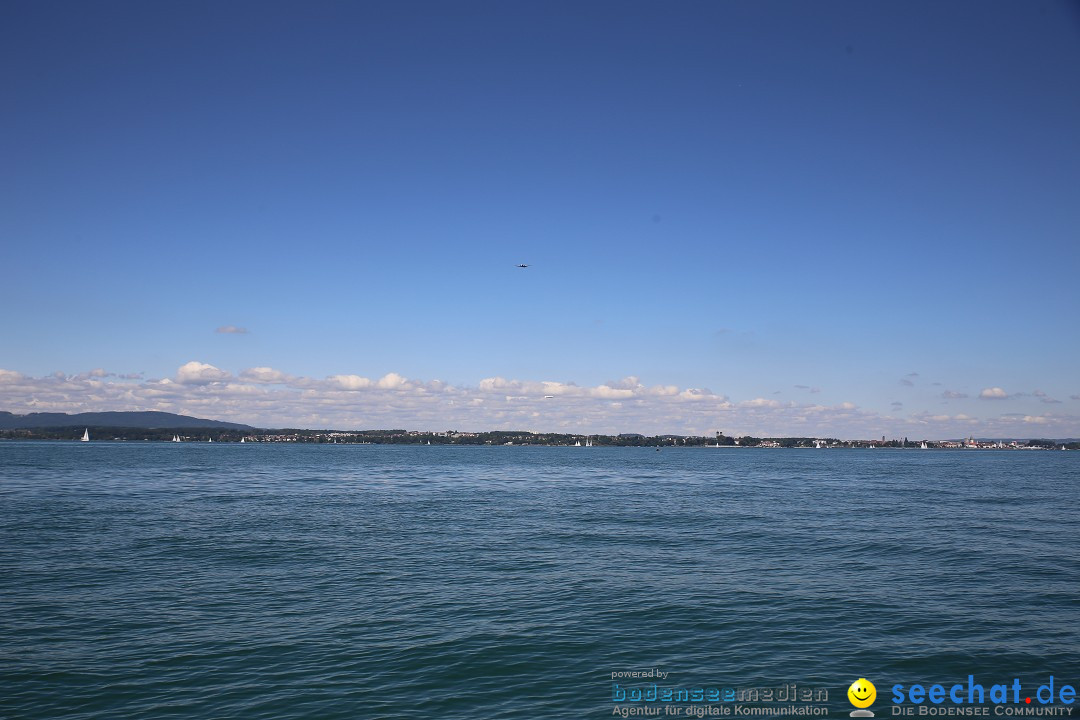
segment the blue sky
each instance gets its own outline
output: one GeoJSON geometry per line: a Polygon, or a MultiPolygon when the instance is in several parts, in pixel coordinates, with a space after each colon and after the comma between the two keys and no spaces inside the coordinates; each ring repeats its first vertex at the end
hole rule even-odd
{"type": "Polygon", "coordinates": [[[649,431],[938,436],[984,434],[1080,436],[1080,335],[1076,328],[1080,250],[1080,13],[1075,2],[965,2],[208,3],[8,2],[0,9],[0,73],[5,109],[0,118],[0,240],[3,244],[0,410],[159,409],[274,424],[649,431]]]}

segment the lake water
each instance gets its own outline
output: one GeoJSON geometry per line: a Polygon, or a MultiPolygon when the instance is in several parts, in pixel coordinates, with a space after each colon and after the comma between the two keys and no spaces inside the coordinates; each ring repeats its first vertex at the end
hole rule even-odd
{"type": "Polygon", "coordinates": [[[828,717],[848,717],[847,686],[861,676],[877,684],[877,717],[890,715],[890,686],[977,681],[986,686],[1019,678],[1028,696],[1049,679],[1080,686],[1080,452],[580,448],[0,442],[0,718],[599,718],[612,716],[619,690],[653,681],[612,679],[612,673],[658,668],[670,674],[660,686],[828,688],[828,717]]]}

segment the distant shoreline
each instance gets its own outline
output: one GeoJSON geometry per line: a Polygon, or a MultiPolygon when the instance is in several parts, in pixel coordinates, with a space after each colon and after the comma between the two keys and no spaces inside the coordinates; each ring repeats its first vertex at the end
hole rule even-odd
{"type": "Polygon", "coordinates": [[[908,438],[888,440],[843,440],[835,438],[806,437],[698,436],[625,434],[609,435],[585,435],[558,433],[535,433],[524,431],[491,431],[475,433],[454,431],[438,432],[395,430],[343,431],[325,430],[271,429],[238,430],[217,428],[136,428],[96,427],[91,425],[49,428],[0,429],[0,440],[64,441],[81,440],[85,431],[92,441],[262,443],[493,446],[600,447],[664,447],[810,449],[892,448],[899,449],[1043,450],[1080,450],[1080,440],[1026,439],[912,440],[908,438]]]}

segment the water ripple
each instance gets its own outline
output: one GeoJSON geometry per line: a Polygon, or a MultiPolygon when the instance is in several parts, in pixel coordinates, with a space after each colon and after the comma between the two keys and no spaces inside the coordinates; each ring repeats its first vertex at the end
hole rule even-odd
{"type": "Polygon", "coordinates": [[[775,686],[787,682],[830,687],[832,712],[846,712],[843,690],[858,675],[908,682],[967,676],[1080,679],[1080,630],[1076,578],[1080,570],[1079,453],[852,452],[428,447],[4,443],[0,445],[0,680],[0,717],[88,720],[118,717],[369,718],[556,718],[610,715],[610,671],[663,666],[678,684],[775,686]]]}

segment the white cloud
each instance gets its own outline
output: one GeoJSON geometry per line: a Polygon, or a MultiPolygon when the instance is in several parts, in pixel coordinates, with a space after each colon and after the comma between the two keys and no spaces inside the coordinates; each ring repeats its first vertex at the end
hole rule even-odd
{"type": "Polygon", "coordinates": [[[1039,398],[1041,403],[1048,404],[1061,404],[1062,401],[1055,399],[1051,397],[1046,393],[1037,389],[1031,394],[1035,397],[1039,398]]]}
{"type": "Polygon", "coordinates": [[[772,408],[778,408],[784,406],[780,401],[758,397],[751,400],[739,403],[739,407],[754,408],[759,408],[763,407],[772,408]]]}
{"type": "Polygon", "coordinates": [[[500,391],[507,387],[511,384],[503,378],[499,377],[494,378],[486,378],[481,380],[478,387],[481,391],[488,392],[493,392],[500,391]]]}
{"type": "Polygon", "coordinates": [[[722,403],[726,402],[726,397],[715,394],[706,389],[688,388],[676,394],[679,399],[692,402],[717,402],[722,403]]]}
{"type": "Polygon", "coordinates": [[[601,385],[591,389],[590,393],[593,397],[597,397],[607,399],[623,399],[633,397],[635,393],[632,389],[615,388],[605,385],[601,385]]]}
{"type": "Polygon", "coordinates": [[[195,361],[191,361],[180,367],[177,372],[176,381],[182,384],[199,385],[228,380],[232,375],[212,365],[195,361]]]}
{"type": "Polygon", "coordinates": [[[224,325],[226,326],[221,326],[215,329],[215,333],[222,334],[248,334],[249,331],[245,328],[232,325],[224,325]]]}
{"type": "Polygon", "coordinates": [[[366,389],[373,386],[373,382],[368,378],[355,375],[335,375],[328,378],[328,381],[331,385],[335,385],[341,389],[351,391],[366,389]]]}
{"type": "Polygon", "coordinates": [[[15,371],[0,369],[0,383],[9,383],[13,384],[22,381],[25,377],[20,373],[15,371]]]}
{"type": "Polygon", "coordinates": [[[954,428],[961,426],[967,427],[973,422],[978,422],[976,419],[962,413],[954,415],[942,414],[915,413],[911,418],[920,423],[925,423],[930,422],[945,427],[951,426],[954,428]]]}
{"type": "Polygon", "coordinates": [[[999,387],[992,387],[990,388],[985,388],[980,392],[979,397],[983,399],[1004,399],[1009,397],[1008,393],[999,387]]]}
{"type": "Polygon", "coordinates": [[[408,387],[408,381],[404,377],[392,372],[383,376],[376,384],[377,387],[381,389],[398,389],[408,387]]]}
{"type": "Polygon", "coordinates": [[[239,378],[244,381],[256,383],[279,384],[290,382],[293,378],[285,373],[268,367],[256,367],[243,370],[239,374],[239,378]]]}
{"type": "Polygon", "coordinates": [[[963,399],[969,397],[966,393],[955,391],[949,390],[945,390],[940,397],[947,399],[963,399]]]}
{"type": "Polygon", "coordinates": [[[582,387],[572,383],[564,383],[552,381],[528,381],[510,380],[500,377],[482,379],[478,385],[478,391],[487,393],[512,394],[526,397],[551,395],[564,398],[577,397],[588,397],[604,399],[626,399],[646,395],[677,395],[678,388],[671,386],[657,386],[653,388],[646,388],[638,382],[638,377],[629,377],[619,381],[613,381],[593,387],[582,387]]]}

